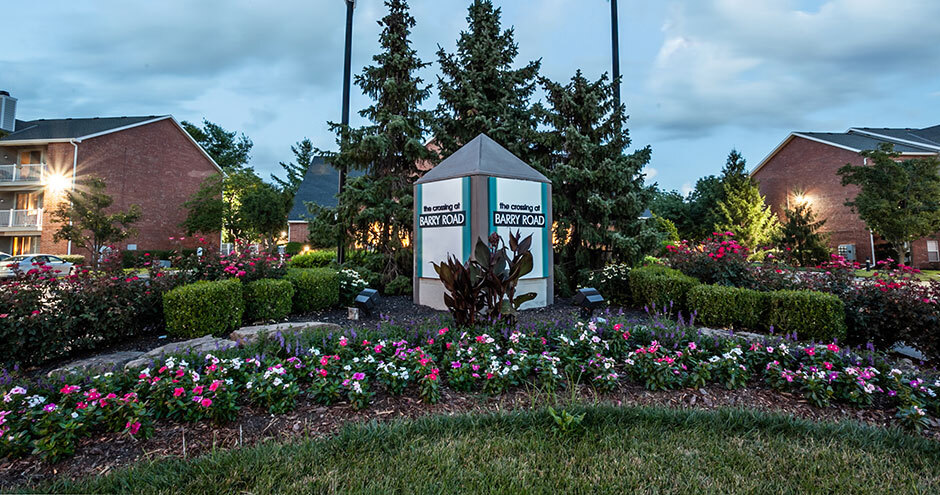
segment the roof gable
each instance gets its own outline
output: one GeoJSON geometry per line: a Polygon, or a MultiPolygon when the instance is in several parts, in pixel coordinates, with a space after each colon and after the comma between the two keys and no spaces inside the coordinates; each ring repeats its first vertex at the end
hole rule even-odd
{"type": "MultiPolygon", "coordinates": [[[[295,195],[293,204],[288,216],[288,221],[307,221],[308,213],[305,203],[310,202],[326,207],[337,207],[338,179],[338,171],[333,167],[325,162],[324,157],[315,157],[305,175],[295,195]]],[[[347,173],[348,178],[361,177],[365,172],[357,170],[352,170],[347,173]]]]}
{"type": "Polygon", "coordinates": [[[437,165],[416,182],[418,184],[458,177],[480,175],[509,178],[541,182],[551,182],[546,177],[507,150],[498,143],[484,134],[480,134],[437,165]]]}

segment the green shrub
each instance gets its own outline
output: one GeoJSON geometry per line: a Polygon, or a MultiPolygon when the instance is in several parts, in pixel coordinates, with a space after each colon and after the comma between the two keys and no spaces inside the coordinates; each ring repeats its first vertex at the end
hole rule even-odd
{"type": "Polygon", "coordinates": [[[846,335],[845,310],[843,302],[835,295],[815,291],[793,290],[768,292],[769,305],[767,321],[768,325],[772,325],[775,330],[788,333],[796,332],[798,338],[808,340],[831,341],[835,339],[844,339],[846,335]]]}
{"type": "Polygon", "coordinates": [[[248,322],[278,320],[289,315],[291,310],[294,292],[293,284],[289,280],[261,279],[244,285],[244,292],[245,306],[244,321],[248,322]]]}
{"type": "Polygon", "coordinates": [[[658,307],[667,307],[671,305],[674,310],[684,310],[688,308],[687,294],[691,289],[699,284],[698,280],[683,274],[677,270],[660,265],[650,265],[631,270],[629,274],[629,283],[634,303],[638,305],[645,305],[650,306],[654,304],[658,307]]]}
{"type": "Polygon", "coordinates": [[[290,268],[285,278],[293,284],[294,291],[292,310],[297,313],[305,313],[329,308],[337,305],[339,301],[339,276],[335,270],[324,268],[290,268]]]}
{"type": "Polygon", "coordinates": [[[293,268],[320,268],[329,266],[336,258],[336,250],[325,249],[323,250],[314,250],[301,253],[290,258],[288,265],[293,268]]]}
{"type": "Polygon", "coordinates": [[[606,300],[611,304],[617,306],[628,306],[632,303],[632,298],[629,281],[630,266],[626,264],[612,264],[604,267],[603,269],[595,271],[589,273],[585,280],[584,286],[597,289],[606,300]]]}
{"type": "Polygon", "coordinates": [[[407,295],[412,293],[413,286],[412,285],[412,280],[410,277],[403,275],[399,275],[386,286],[385,293],[389,295],[407,295]]]}
{"type": "Polygon", "coordinates": [[[713,285],[700,285],[691,289],[688,294],[689,309],[697,311],[696,321],[708,326],[736,328],[744,328],[754,330],[767,330],[766,318],[770,293],[756,291],[747,289],[713,285]]]}
{"type": "Polygon", "coordinates": [[[83,265],[85,261],[85,257],[82,255],[60,255],[59,258],[66,262],[72,263],[74,265],[83,265]]]}
{"type": "Polygon", "coordinates": [[[164,294],[163,300],[167,331],[169,334],[180,337],[198,337],[211,334],[219,335],[238,328],[241,324],[244,308],[242,283],[238,278],[212,282],[202,281],[178,287],[164,294]]]}
{"type": "Polygon", "coordinates": [[[289,256],[294,256],[302,252],[303,248],[303,244],[295,241],[290,241],[285,246],[285,254],[289,256]]]}
{"type": "Polygon", "coordinates": [[[361,291],[367,287],[367,283],[356,270],[349,268],[344,268],[338,271],[340,302],[344,305],[351,305],[354,301],[356,297],[361,291]]]}

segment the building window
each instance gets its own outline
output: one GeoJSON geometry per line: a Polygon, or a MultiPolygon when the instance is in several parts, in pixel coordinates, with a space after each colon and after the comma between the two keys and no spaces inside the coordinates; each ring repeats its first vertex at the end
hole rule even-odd
{"type": "Polygon", "coordinates": [[[838,254],[844,258],[848,261],[856,261],[856,252],[854,244],[840,244],[838,247],[838,254]]]}
{"type": "Polygon", "coordinates": [[[940,249],[938,249],[938,241],[934,240],[927,240],[927,252],[928,262],[940,262],[940,249]]]}
{"type": "Polygon", "coordinates": [[[39,237],[35,236],[19,236],[13,238],[12,243],[11,255],[36,254],[39,252],[39,237]]]}

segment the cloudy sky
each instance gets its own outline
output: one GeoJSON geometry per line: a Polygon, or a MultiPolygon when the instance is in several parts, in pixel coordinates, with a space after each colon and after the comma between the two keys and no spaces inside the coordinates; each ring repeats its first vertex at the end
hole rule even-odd
{"type": "MultiPolygon", "coordinates": [[[[719,172],[729,149],[738,148],[753,167],[792,130],[842,131],[851,126],[923,127],[940,123],[940,0],[620,0],[622,93],[634,146],[652,145],[653,157],[647,178],[666,188],[687,190],[700,176],[719,172]]],[[[291,159],[290,145],[306,136],[323,148],[336,147],[325,122],[340,120],[345,7],[343,0],[278,0],[45,1],[4,5],[5,46],[0,52],[0,87],[18,98],[19,119],[167,114],[195,122],[205,118],[248,135],[255,143],[251,164],[264,174],[277,171],[277,162],[291,159]]],[[[495,0],[502,7],[504,27],[514,26],[520,53],[519,62],[542,58],[542,75],[565,81],[579,68],[594,79],[610,68],[609,5],[606,0],[495,0]]],[[[417,23],[412,40],[423,60],[434,61],[438,44],[452,52],[459,31],[465,28],[467,0],[412,0],[410,4],[417,23]]],[[[378,20],[385,12],[381,0],[358,0],[355,15],[353,69],[359,71],[377,50],[378,20]]],[[[369,102],[353,87],[353,123],[362,122],[354,112],[369,102]]],[[[427,81],[436,82],[436,63],[423,74],[427,81]]]]}

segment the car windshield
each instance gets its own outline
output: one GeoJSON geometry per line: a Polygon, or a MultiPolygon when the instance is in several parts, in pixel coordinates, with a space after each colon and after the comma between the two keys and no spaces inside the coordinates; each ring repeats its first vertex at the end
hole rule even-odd
{"type": "Polygon", "coordinates": [[[17,256],[13,256],[4,261],[11,262],[21,262],[29,258],[29,256],[19,255],[17,256]]]}

